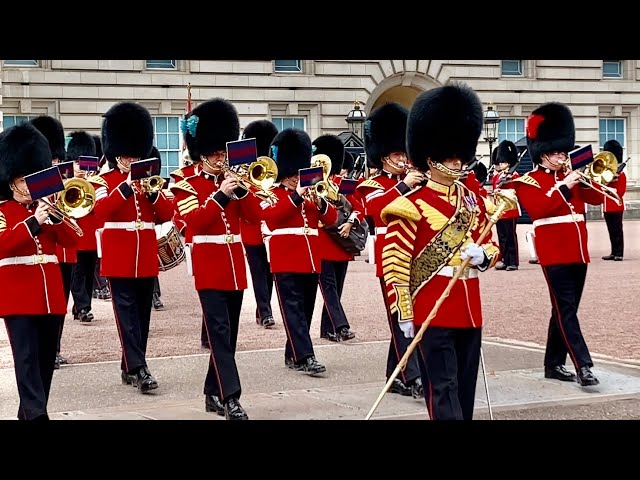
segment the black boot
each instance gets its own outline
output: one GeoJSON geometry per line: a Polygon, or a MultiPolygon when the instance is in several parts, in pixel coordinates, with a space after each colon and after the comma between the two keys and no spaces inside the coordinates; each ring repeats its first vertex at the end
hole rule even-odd
{"type": "Polygon", "coordinates": [[[218,396],[214,395],[205,395],[205,408],[206,412],[212,412],[217,414],[220,416],[225,416],[225,409],[220,400],[218,396]]]}
{"type": "Polygon", "coordinates": [[[589,366],[583,366],[578,369],[577,373],[578,377],[578,381],[581,386],[594,386],[599,384],[599,381],[592,372],[589,366]]]}
{"type": "Polygon", "coordinates": [[[545,378],[561,380],[562,381],[575,381],[576,377],[574,374],[566,370],[566,368],[562,365],[552,367],[545,367],[545,378]]]}
{"type": "Polygon", "coordinates": [[[142,366],[138,371],[133,377],[132,384],[139,389],[142,394],[147,393],[150,391],[158,388],[158,384],[155,378],[151,374],[147,366],[142,366]]]}
{"type": "Polygon", "coordinates": [[[224,404],[224,412],[226,420],[248,420],[248,416],[246,412],[240,404],[239,400],[235,398],[231,398],[224,404]]]}

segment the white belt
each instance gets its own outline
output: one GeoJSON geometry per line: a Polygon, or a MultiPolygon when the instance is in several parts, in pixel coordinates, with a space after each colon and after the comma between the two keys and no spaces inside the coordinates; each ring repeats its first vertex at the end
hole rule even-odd
{"type": "Polygon", "coordinates": [[[136,230],[146,230],[155,228],[155,223],[151,222],[133,221],[128,222],[105,222],[104,229],[113,229],[136,230]]]}
{"type": "Polygon", "coordinates": [[[271,235],[284,235],[288,234],[293,235],[311,235],[318,236],[318,230],[314,228],[304,227],[292,227],[290,228],[282,228],[271,231],[271,235]]]}
{"type": "Polygon", "coordinates": [[[240,234],[224,234],[222,235],[199,235],[193,236],[192,242],[195,244],[207,243],[220,244],[228,244],[241,242],[241,238],[240,234]]]}
{"type": "MultiPolygon", "coordinates": [[[[439,270],[437,274],[442,276],[451,277],[455,276],[460,267],[454,266],[445,266],[439,270]]],[[[457,278],[461,279],[478,278],[478,270],[465,267],[465,271],[457,278]]]]}
{"type": "Polygon", "coordinates": [[[569,214],[565,215],[545,218],[534,220],[532,224],[534,228],[540,226],[545,225],[565,223],[582,222],[584,221],[584,214],[569,214]]]}
{"type": "Polygon", "coordinates": [[[42,254],[40,255],[18,256],[17,257],[7,258],[0,260],[0,267],[14,265],[34,265],[50,263],[58,263],[58,259],[56,255],[46,255],[42,254]]]}
{"type": "Polygon", "coordinates": [[[376,227],[375,230],[375,234],[378,235],[382,235],[387,233],[387,227],[376,227]]]}

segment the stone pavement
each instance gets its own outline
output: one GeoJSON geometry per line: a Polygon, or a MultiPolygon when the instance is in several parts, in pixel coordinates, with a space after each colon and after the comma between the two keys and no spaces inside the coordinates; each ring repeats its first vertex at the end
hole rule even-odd
{"type": "MultiPolygon", "coordinates": [[[[331,420],[363,420],[384,386],[383,376],[388,342],[371,342],[318,345],[315,353],[328,369],[324,377],[316,378],[287,369],[283,364],[283,349],[238,352],[237,357],[243,388],[242,403],[252,420],[284,420],[322,419],[331,420]]],[[[563,419],[640,418],[640,363],[612,359],[594,355],[594,371],[601,381],[600,386],[584,388],[577,384],[544,379],[541,366],[544,351],[538,346],[486,338],[483,344],[493,419],[563,419]]],[[[134,388],[120,384],[119,362],[88,363],[65,366],[55,372],[49,407],[51,419],[87,420],[218,420],[223,418],[204,411],[202,385],[208,362],[207,354],[151,359],[148,364],[161,385],[155,394],[143,396],[134,388]]],[[[429,419],[424,401],[386,393],[372,419],[429,419]]],[[[17,408],[17,394],[12,369],[0,369],[0,419],[13,419],[17,408]]],[[[476,396],[476,419],[489,419],[484,383],[480,371],[476,396]]]]}

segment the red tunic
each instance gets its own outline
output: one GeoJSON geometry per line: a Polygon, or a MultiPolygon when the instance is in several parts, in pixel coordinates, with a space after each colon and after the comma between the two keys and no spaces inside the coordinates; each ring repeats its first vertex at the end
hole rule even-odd
{"type": "Polygon", "coordinates": [[[607,187],[614,189],[621,200],[620,205],[608,197],[605,197],[603,205],[603,213],[621,212],[625,210],[625,207],[623,197],[626,192],[627,184],[626,174],[622,172],[617,179],[609,183],[607,187]]]}
{"type": "Polygon", "coordinates": [[[281,185],[273,189],[273,193],[279,198],[274,205],[270,206],[264,202],[262,204],[263,210],[261,215],[272,234],[266,237],[265,241],[269,255],[271,273],[321,273],[321,247],[318,231],[320,221],[324,224],[333,224],[338,216],[335,207],[325,201],[323,205],[323,211],[319,211],[315,202],[303,199],[294,191],[281,185]]]}
{"type": "Polygon", "coordinates": [[[73,230],[65,224],[39,226],[34,216],[35,207],[29,208],[13,200],[0,202],[0,318],[15,315],[65,315],[67,310],[60,267],[50,256],[56,255],[56,245],[73,248],[79,238],[73,230]],[[24,264],[22,257],[34,257],[40,253],[44,256],[38,259],[48,263],[24,264]]]}
{"type": "Polygon", "coordinates": [[[197,290],[213,289],[218,290],[243,290],[247,288],[246,267],[240,229],[241,218],[258,219],[261,212],[258,201],[253,195],[245,191],[244,196],[239,200],[232,200],[219,190],[218,178],[213,175],[201,174],[188,178],[173,185],[171,189],[175,197],[175,208],[186,224],[186,239],[191,245],[191,255],[192,269],[197,290]]]}
{"type": "MultiPolygon", "coordinates": [[[[500,218],[501,220],[517,218],[521,215],[520,208],[516,208],[505,211],[500,218]]],[[[506,176],[506,172],[500,172],[492,177],[492,183],[494,191],[498,188],[498,183],[506,176]]],[[[521,176],[516,172],[514,172],[511,177],[511,181],[521,176]]]]}
{"type": "Polygon", "coordinates": [[[144,193],[135,193],[125,181],[128,175],[116,168],[98,176],[92,176],[89,181],[96,187],[96,202],[94,209],[98,226],[102,227],[101,240],[101,266],[100,275],[106,277],[141,278],[156,277],[159,273],[158,244],[154,227],[156,223],[170,222],[174,214],[173,203],[161,192],[156,195],[153,203],[144,193]]]}
{"type": "MultiPolygon", "coordinates": [[[[387,266],[384,277],[391,313],[399,311],[399,322],[412,321],[419,327],[426,319],[453,276],[453,268],[462,265],[459,248],[449,260],[443,259],[444,268],[416,288],[412,297],[409,287],[411,278],[421,272],[413,271],[415,260],[460,208],[466,208],[464,197],[472,199],[477,220],[471,223],[470,237],[464,238],[463,245],[477,241],[487,225],[485,203],[459,181],[448,187],[429,181],[427,185],[403,198],[399,198],[383,209],[382,215],[388,226],[385,242],[388,246],[384,253],[384,260],[387,266]]],[[[470,266],[467,270],[469,278],[462,277],[458,279],[431,322],[430,326],[457,328],[480,328],[483,323],[478,274],[478,268],[470,266]]],[[[499,248],[493,240],[491,231],[481,243],[488,261],[484,268],[491,268],[499,259],[499,248]]],[[[427,265],[434,268],[440,265],[427,265]]]]}
{"type": "Polygon", "coordinates": [[[566,175],[562,172],[556,172],[540,167],[538,167],[522,176],[504,184],[502,188],[512,188],[516,190],[519,204],[528,212],[533,222],[536,252],[541,266],[576,263],[589,263],[588,238],[586,226],[584,221],[585,203],[599,205],[603,203],[603,195],[590,188],[579,184],[570,189],[559,183],[566,175]]]}

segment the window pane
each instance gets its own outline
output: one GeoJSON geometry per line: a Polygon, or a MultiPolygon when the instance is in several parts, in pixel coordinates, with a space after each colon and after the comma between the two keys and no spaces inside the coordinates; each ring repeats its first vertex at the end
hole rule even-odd
{"type": "Polygon", "coordinates": [[[156,145],[159,150],[166,149],[167,149],[167,135],[165,134],[160,134],[156,136],[156,141],[157,139],[156,145]]]}
{"type": "Polygon", "coordinates": [[[508,140],[515,143],[525,136],[525,118],[503,118],[498,125],[498,144],[504,140],[508,140]]]}
{"type": "Polygon", "coordinates": [[[151,69],[176,69],[176,60],[146,60],[146,68],[151,69]]]}
{"type": "Polygon", "coordinates": [[[179,120],[179,116],[154,116],[155,135],[155,139],[154,143],[160,154],[162,166],[161,176],[168,177],[169,173],[180,167],[180,162],[181,158],[180,151],[180,143],[179,120]]]}
{"type": "Polygon", "coordinates": [[[305,117],[273,117],[272,121],[279,131],[289,128],[294,128],[302,130],[305,130],[305,117]]]}
{"type": "Polygon", "coordinates": [[[276,127],[278,131],[279,132],[283,130],[283,119],[280,117],[274,117],[273,119],[272,117],[272,121],[276,127]]]}
{"type": "Polygon", "coordinates": [[[155,117],[156,123],[156,132],[159,133],[166,133],[167,131],[167,118],[165,117],[155,117]]]}
{"type": "Polygon", "coordinates": [[[601,147],[609,140],[617,140],[624,148],[626,139],[625,130],[625,119],[617,118],[619,119],[605,119],[607,120],[600,119],[599,122],[600,129],[599,134],[599,142],[601,147]]]}
{"type": "Polygon", "coordinates": [[[15,66],[38,66],[38,60],[4,60],[4,64],[6,65],[15,66]]]}
{"type": "Polygon", "coordinates": [[[622,61],[608,61],[604,60],[603,63],[603,77],[608,78],[620,78],[622,75],[622,61]]]}
{"type": "Polygon", "coordinates": [[[275,72],[302,72],[302,64],[301,60],[275,60],[275,72]]]}
{"type": "Polygon", "coordinates": [[[31,116],[9,115],[4,115],[3,120],[3,127],[5,130],[12,126],[21,124],[26,122],[35,117],[31,116]]]}
{"type": "Polygon", "coordinates": [[[179,135],[177,134],[168,134],[169,144],[168,148],[172,150],[179,150],[180,146],[179,135]]]}
{"type": "Polygon", "coordinates": [[[502,60],[502,75],[522,75],[522,71],[521,60],[502,60]]]}
{"type": "Polygon", "coordinates": [[[166,130],[170,133],[179,133],[179,121],[178,117],[170,117],[167,119],[168,125],[168,129],[166,130]]]}

